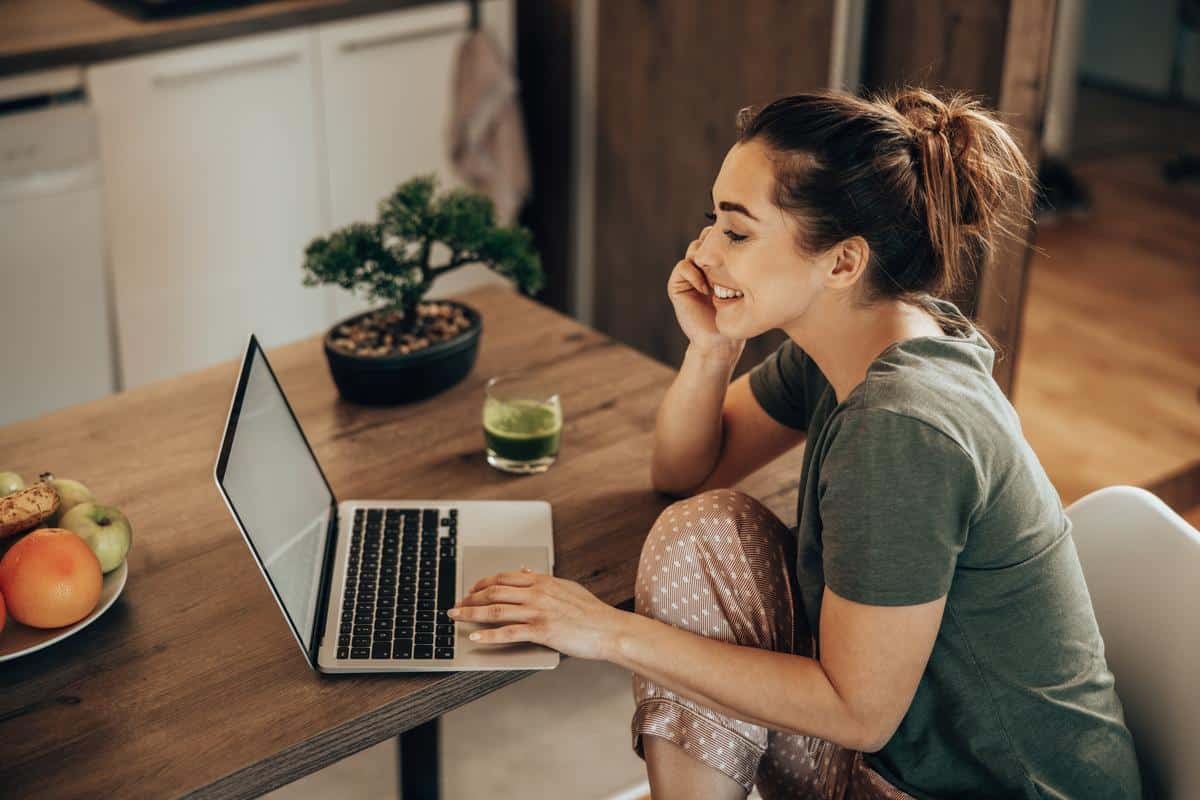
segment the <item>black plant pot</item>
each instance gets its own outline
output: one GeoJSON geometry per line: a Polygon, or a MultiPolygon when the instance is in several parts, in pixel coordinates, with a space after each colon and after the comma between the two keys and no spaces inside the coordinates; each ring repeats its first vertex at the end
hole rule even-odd
{"type": "Polygon", "coordinates": [[[338,323],[325,334],[324,348],[332,377],[342,397],[350,402],[368,405],[385,405],[417,402],[437,394],[459,383],[471,370],[476,360],[482,327],[482,317],[474,308],[453,300],[437,300],[438,303],[450,304],[462,310],[470,322],[469,327],[452,338],[411,353],[386,356],[362,356],[349,354],[332,347],[333,334],[339,327],[374,312],[363,312],[338,323]]]}

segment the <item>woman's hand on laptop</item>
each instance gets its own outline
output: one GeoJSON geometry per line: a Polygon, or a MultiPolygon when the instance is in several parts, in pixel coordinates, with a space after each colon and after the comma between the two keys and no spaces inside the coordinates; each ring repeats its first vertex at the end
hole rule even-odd
{"type": "Polygon", "coordinates": [[[480,580],[448,614],[453,620],[498,624],[503,627],[482,629],[470,635],[473,640],[483,643],[534,642],[551,648],[571,657],[609,661],[629,613],[606,604],[576,582],[524,569],[520,571],[502,573],[480,580]]]}

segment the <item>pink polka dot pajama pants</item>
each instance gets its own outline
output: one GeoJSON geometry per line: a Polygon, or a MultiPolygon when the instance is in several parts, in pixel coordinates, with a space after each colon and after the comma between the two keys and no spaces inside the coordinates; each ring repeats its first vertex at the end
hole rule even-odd
{"type": "MultiPolygon", "coordinates": [[[[660,515],[647,538],[641,554],[636,585],[635,612],[709,638],[782,652],[811,656],[813,644],[795,582],[796,534],[755,498],[733,489],[712,490],[672,504],[660,515]]],[[[891,785],[863,762],[862,754],[814,737],[774,730],[727,717],[634,674],[633,689],[637,706],[631,725],[633,749],[643,759],[642,736],[649,734],[665,738],[742,785],[748,793],[755,784],[764,800],[783,798],[820,798],[824,800],[912,800],[911,796],[891,785]]]]}

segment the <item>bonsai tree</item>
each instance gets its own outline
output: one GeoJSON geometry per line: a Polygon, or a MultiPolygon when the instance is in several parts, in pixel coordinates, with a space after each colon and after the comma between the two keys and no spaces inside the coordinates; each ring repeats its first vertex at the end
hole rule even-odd
{"type": "Polygon", "coordinates": [[[421,326],[420,302],[437,277],[468,263],[481,263],[515,282],[521,291],[533,297],[543,286],[544,277],[539,257],[532,245],[532,235],[524,226],[501,227],[496,224],[493,203],[485,195],[466,189],[453,189],[435,197],[436,177],[432,174],[413,177],[401,185],[379,205],[379,220],[372,223],[355,223],[313,240],[305,250],[303,285],[312,286],[329,283],[364,294],[369,301],[383,301],[379,313],[389,333],[388,341],[412,340],[421,326]],[[451,251],[448,259],[438,265],[431,262],[433,247],[439,241],[451,251]]]}

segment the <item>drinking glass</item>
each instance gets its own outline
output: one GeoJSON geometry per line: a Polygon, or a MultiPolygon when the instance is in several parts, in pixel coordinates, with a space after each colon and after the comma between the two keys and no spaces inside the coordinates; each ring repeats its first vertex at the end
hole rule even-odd
{"type": "Polygon", "coordinates": [[[490,465],[502,471],[520,474],[544,473],[555,461],[559,450],[562,426],[562,413],[559,395],[542,379],[535,375],[512,372],[493,377],[486,384],[482,418],[487,460],[490,465]]]}

